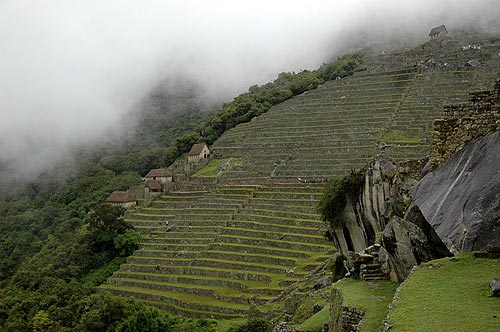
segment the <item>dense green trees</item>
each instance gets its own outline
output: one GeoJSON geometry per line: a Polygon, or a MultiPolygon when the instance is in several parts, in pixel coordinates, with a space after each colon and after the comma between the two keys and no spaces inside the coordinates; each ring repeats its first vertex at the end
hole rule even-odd
{"type": "Polygon", "coordinates": [[[229,332],[271,332],[273,328],[272,324],[264,319],[258,318],[250,318],[244,323],[236,327],[230,329],[229,332]]]}

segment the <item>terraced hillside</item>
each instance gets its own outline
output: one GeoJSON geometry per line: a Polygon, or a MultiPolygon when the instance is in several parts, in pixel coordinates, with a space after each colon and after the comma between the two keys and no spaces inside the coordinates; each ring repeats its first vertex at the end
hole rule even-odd
{"type": "Polygon", "coordinates": [[[350,77],[325,83],[316,89],[274,107],[267,113],[235,128],[224,134],[212,147],[217,158],[238,158],[242,161],[240,167],[224,174],[224,177],[238,183],[293,182],[299,177],[309,179],[331,178],[346,175],[349,170],[362,168],[375,154],[385,154],[399,160],[420,158],[430,155],[430,140],[433,120],[441,116],[444,105],[466,100],[470,91],[491,85],[500,70],[500,61],[497,42],[484,41],[480,50],[463,50],[461,44],[466,41],[459,40],[442,43],[431,41],[414,50],[369,58],[367,70],[350,77]],[[466,69],[465,64],[472,58],[480,61],[480,66],[466,69]]]}
{"type": "Polygon", "coordinates": [[[344,176],[351,170],[361,168],[377,154],[385,154],[400,160],[419,158],[430,155],[430,138],[433,119],[440,116],[443,104],[465,100],[470,90],[489,84],[500,70],[496,44],[489,45],[476,54],[482,62],[481,66],[468,71],[460,64],[470,57],[456,41],[446,44],[430,42],[415,50],[369,58],[367,70],[350,77],[328,82],[317,88],[276,106],[264,114],[227,132],[211,147],[214,155],[209,168],[230,160],[238,161],[224,171],[202,171],[188,181],[184,188],[210,188],[205,191],[173,192],[158,199],[150,206],[130,210],[126,218],[144,235],[141,247],[102,288],[120,296],[132,296],[170,311],[194,317],[228,318],[245,316],[252,305],[266,302],[276,296],[289,285],[325,262],[335,249],[324,237],[325,227],[315,210],[323,184],[312,183],[323,179],[344,176]],[[428,65],[413,65],[417,59],[435,59],[428,65]],[[227,180],[231,185],[218,187],[227,180]]]}
{"type": "Polygon", "coordinates": [[[320,220],[314,209],[322,186],[288,185],[269,186],[233,186],[215,187],[211,192],[181,193],[172,193],[154,202],[151,207],[134,209],[126,218],[145,236],[140,248],[102,288],[119,295],[136,297],[170,311],[196,317],[232,318],[246,315],[252,303],[262,303],[276,296],[288,285],[323,263],[334,250],[333,245],[324,239],[325,226],[320,220]]]}
{"type": "Polygon", "coordinates": [[[212,148],[217,157],[226,158],[241,158],[243,164],[239,169],[235,169],[223,175],[233,181],[243,183],[256,183],[264,181],[293,182],[299,177],[311,179],[318,179],[336,177],[363,166],[377,153],[376,144],[391,119],[395,116],[417,75],[417,71],[412,68],[364,74],[326,83],[317,89],[292,99],[273,108],[267,113],[248,123],[240,125],[222,136],[212,148]]]}

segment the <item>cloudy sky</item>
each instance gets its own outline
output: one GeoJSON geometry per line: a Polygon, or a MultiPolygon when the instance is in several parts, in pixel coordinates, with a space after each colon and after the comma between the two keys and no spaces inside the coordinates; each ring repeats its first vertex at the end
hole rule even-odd
{"type": "Polygon", "coordinates": [[[430,27],[445,23],[449,28],[473,21],[485,27],[500,16],[497,0],[385,1],[350,0],[310,1],[254,0],[250,1],[86,0],[0,0],[0,160],[13,159],[26,168],[46,165],[47,160],[55,160],[70,146],[83,142],[91,142],[110,132],[138,99],[160,80],[181,74],[195,79],[205,87],[207,95],[216,100],[227,100],[247,89],[249,85],[265,83],[281,72],[315,68],[328,59],[351,46],[354,38],[361,36],[371,41],[396,39],[408,36],[424,42],[430,27]]]}

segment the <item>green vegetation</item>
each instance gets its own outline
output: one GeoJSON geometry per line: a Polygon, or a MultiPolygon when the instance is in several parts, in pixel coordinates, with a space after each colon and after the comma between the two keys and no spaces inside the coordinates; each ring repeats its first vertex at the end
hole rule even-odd
{"type": "Polygon", "coordinates": [[[345,207],[348,201],[352,202],[356,202],[362,188],[362,183],[363,179],[360,172],[351,171],[349,175],[341,179],[335,179],[331,181],[326,185],[318,206],[318,211],[320,212],[322,220],[329,223],[332,228],[337,228],[343,225],[342,215],[345,207]]]}
{"type": "Polygon", "coordinates": [[[401,134],[396,133],[387,131],[386,133],[385,131],[380,141],[384,142],[405,143],[418,143],[420,140],[420,138],[412,137],[408,137],[401,134]]]}
{"type": "MultiPolygon", "coordinates": [[[[363,332],[372,332],[381,331],[382,327],[382,321],[386,318],[388,305],[392,300],[398,284],[387,281],[374,281],[368,282],[356,279],[343,279],[334,284],[335,287],[341,290],[344,300],[346,306],[358,308],[365,312],[364,321],[361,330],[363,332]]],[[[428,329],[425,331],[437,331],[433,329],[428,329]]]]}
{"type": "Polygon", "coordinates": [[[272,325],[267,321],[263,319],[257,318],[249,318],[248,321],[241,325],[237,327],[233,327],[228,330],[228,332],[271,332],[272,330],[272,325]]]}
{"type": "Polygon", "coordinates": [[[330,306],[326,305],[318,312],[298,326],[298,327],[301,331],[310,332],[321,332],[323,329],[324,322],[325,323],[329,321],[329,307],[330,306]]]}
{"type": "Polygon", "coordinates": [[[194,177],[215,177],[219,176],[225,172],[227,172],[233,169],[242,163],[242,158],[230,158],[226,159],[211,159],[207,165],[192,175],[194,177]],[[223,168],[222,165],[226,165],[223,168]]]}
{"type": "Polygon", "coordinates": [[[500,259],[474,258],[470,252],[450,258],[446,258],[429,262],[418,267],[402,285],[389,321],[393,327],[391,331],[399,332],[438,331],[452,331],[463,332],[467,331],[488,332],[498,331],[500,315],[500,300],[491,296],[489,288],[489,282],[493,277],[497,277],[500,266],[500,259]]]}

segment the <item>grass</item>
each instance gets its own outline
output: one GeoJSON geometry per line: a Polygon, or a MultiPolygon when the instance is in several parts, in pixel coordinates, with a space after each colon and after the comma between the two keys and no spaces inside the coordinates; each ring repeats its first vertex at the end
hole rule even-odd
{"type": "Polygon", "coordinates": [[[247,320],[246,318],[243,318],[239,319],[233,319],[227,320],[229,319],[221,320],[217,320],[217,331],[220,332],[226,332],[231,328],[237,327],[246,322],[247,320]]]}
{"type": "MultiPolygon", "coordinates": [[[[335,287],[340,289],[344,297],[345,305],[363,310],[365,314],[363,326],[361,328],[361,332],[373,332],[382,330],[382,321],[386,318],[387,310],[387,306],[392,300],[398,284],[387,281],[378,281],[368,282],[356,279],[344,279],[335,283],[335,287]]],[[[445,329],[441,331],[453,331],[445,329]]]]}
{"type": "Polygon", "coordinates": [[[407,137],[403,135],[392,132],[385,132],[380,140],[380,141],[387,142],[391,142],[410,143],[419,143],[421,138],[417,138],[407,137]]]}
{"type": "Polygon", "coordinates": [[[325,307],[308,319],[298,326],[298,327],[300,331],[309,332],[313,332],[322,331],[323,324],[329,321],[329,307],[327,304],[325,307]]]}
{"type": "Polygon", "coordinates": [[[118,287],[114,285],[102,284],[99,289],[112,291],[115,290],[131,293],[142,294],[154,296],[153,298],[157,296],[163,298],[167,298],[187,304],[192,303],[203,306],[212,307],[216,310],[219,308],[228,308],[238,310],[248,310],[249,305],[240,303],[223,301],[210,296],[177,292],[173,291],[160,291],[153,289],[137,287],[132,287],[126,286],[118,287]]]}
{"type": "Polygon", "coordinates": [[[391,332],[455,331],[492,332],[500,330],[500,299],[491,297],[488,284],[491,278],[500,276],[500,259],[484,259],[474,258],[471,253],[466,253],[456,257],[443,259],[427,263],[417,268],[408,280],[401,287],[400,296],[391,315],[390,323],[394,326],[391,332]],[[428,268],[437,262],[441,265],[437,268],[428,268]]]}
{"type": "Polygon", "coordinates": [[[216,177],[221,175],[225,172],[229,171],[236,166],[242,163],[242,158],[228,158],[226,159],[211,159],[207,165],[192,175],[194,177],[216,177]],[[228,167],[223,170],[220,165],[227,163],[228,167]]]}

